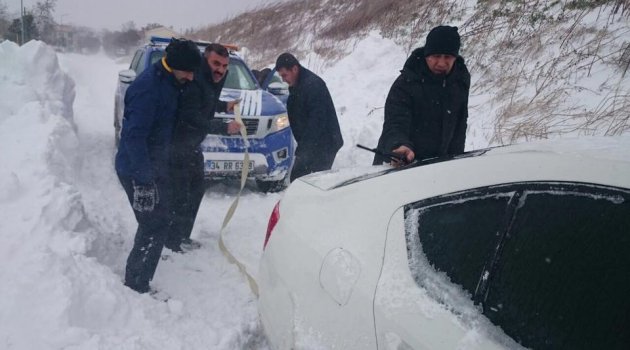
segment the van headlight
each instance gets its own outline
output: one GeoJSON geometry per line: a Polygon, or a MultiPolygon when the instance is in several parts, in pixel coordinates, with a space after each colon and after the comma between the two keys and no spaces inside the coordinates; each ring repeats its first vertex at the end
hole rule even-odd
{"type": "Polygon", "coordinates": [[[276,132],[277,131],[281,130],[289,126],[289,119],[287,114],[281,114],[274,117],[273,126],[276,132]]]}

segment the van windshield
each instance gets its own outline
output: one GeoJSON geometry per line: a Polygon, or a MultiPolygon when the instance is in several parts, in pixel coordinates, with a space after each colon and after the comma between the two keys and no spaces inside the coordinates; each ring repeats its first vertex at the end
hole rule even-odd
{"type": "Polygon", "coordinates": [[[228,88],[244,90],[256,90],[257,86],[249,70],[242,61],[235,59],[230,58],[229,69],[226,81],[224,87],[228,88]]]}
{"type": "MultiPolygon", "coordinates": [[[[229,71],[224,87],[227,88],[243,90],[256,90],[257,88],[256,84],[247,66],[241,61],[237,59],[230,58],[228,69],[229,71]]],[[[151,64],[155,63],[164,56],[164,51],[153,51],[151,54],[151,64]]]]}

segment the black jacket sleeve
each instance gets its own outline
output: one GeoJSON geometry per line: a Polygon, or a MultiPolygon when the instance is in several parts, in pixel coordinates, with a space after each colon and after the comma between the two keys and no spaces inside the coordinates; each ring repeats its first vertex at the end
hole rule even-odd
{"type": "Polygon", "coordinates": [[[459,107],[460,112],[457,121],[452,140],[448,148],[448,154],[455,155],[463,153],[465,149],[465,144],[467,127],[468,111],[468,105],[470,86],[470,75],[465,66],[463,66],[459,85],[463,92],[462,95],[461,104],[459,107]]]}
{"type": "Polygon", "coordinates": [[[302,151],[307,150],[321,150],[325,145],[321,145],[322,141],[330,139],[327,135],[334,130],[329,130],[327,122],[328,118],[336,118],[336,116],[330,116],[331,110],[334,114],[334,106],[329,92],[324,82],[318,79],[312,79],[305,87],[305,95],[304,112],[305,116],[303,124],[303,129],[308,131],[303,134],[300,144],[302,151]]]}
{"type": "Polygon", "coordinates": [[[401,75],[397,79],[392,86],[386,100],[384,121],[380,144],[384,151],[390,151],[402,145],[405,145],[414,151],[414,146],[410,139],[410,130],[412,122],[413,110],[413,100],[410,88],[405,78],[401,75]]]}
{"type": "Polygon", "coordinates": [[[454,132],[453,137],[448,149],[448,154],[455,155],[463,153],[465,148],[465,143],[467,127],[468,112],[467,105],[466,101],[463,107],[462,106],[462,111],[458,119],[456,127],[454,132]]]}
{"type": "Polygon", "coordinates": [[[312,75],[302,88],[304,101],[303,108],[303,121],[300,126],[303,131],[301,139],[298,143],[298,148],[297,152],[303,155],[306,153],[311,153],[313,157],[320,158],[334,156],[343,145],[343,140],[332,97],[324,81],[320,78],[312,75]]]}
{"type": "Polygon", "coordinates": [[[177,118],[179,122],[183,123],[190,127],[197,129],[203,129],[205,125],[205,121],[202,114],[202,90],[195,82],[191,82],[186,87],[181,94],[178,109],[178,114],[177,118]]]}
{"type": "Polygon", "coordinates": [[[217,100],[216,105],[216,112],[220,112],[225,113],[227,112],[227,102],[225,101],[217,100]]]}
{"type": "Polygon", "coordinates": [[[204,102],[205,95],[202,88],[195,82],[189,84],[182,94],[178,111],[178,122],[190,130],[196,130],[201,133],[220,134],[227,134],[227,125],[221,120],[215,119],[213,115],[208,115],[212,112],[204,106],[208,105],[208,101],[204,102]]]}

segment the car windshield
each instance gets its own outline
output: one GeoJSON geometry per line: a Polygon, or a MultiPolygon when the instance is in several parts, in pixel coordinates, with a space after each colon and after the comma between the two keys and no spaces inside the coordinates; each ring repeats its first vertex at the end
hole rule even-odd
{"type": "MultiPolygon", "coordinates": [[[[249,70],[243,62],[233,58],[230,58],[229,67],[228,66],[229,72],[224,87],[227,88],[245,90],[253,90],[257,89],[256,83],[250,73],[249,70]]],[[[164,51],[153,51],[151,54],[151,64],[155,63],[164,56],[164,51]]]]}

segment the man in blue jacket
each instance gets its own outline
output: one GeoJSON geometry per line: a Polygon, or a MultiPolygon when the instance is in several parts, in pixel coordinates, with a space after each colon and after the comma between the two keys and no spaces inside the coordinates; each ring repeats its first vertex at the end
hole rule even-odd
{"type": "Polygon", "coordinates": [[[297,142],[297,147],[295,153],[295,162],[290,177],[291,182],[297,178],[311,173],[331,169],[338,150],[343,146],[343,140],[332,98],[324,81],[314,73],[300,65],[296,57],[289,53],[283,53],[277,59],[275,67],[280,76],[289,86],[289,96],[287,102],[287,111],[292,131],[297,142]]]}
{"type": "Polygon", "coordinates": [[[125,285],[140,293],[149,292],[149,284],[155,272],[170,225],[172,209],[171,200],[171,181],[169,175],[169,151],[175,122],[178,99],[183,87],[193,79],[193,71],[199,66],[201,58],[198,47],[191,41],[173,39],[166,49],[165,57],[143,71],[129,87],[125,96],[125,106],[120,144],[115,162],[116,171],[134,212],[138,225],[133,247],[127,261],[125,279],[125,285]]]}

